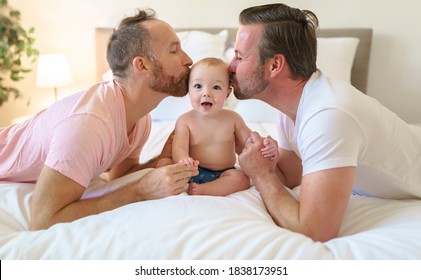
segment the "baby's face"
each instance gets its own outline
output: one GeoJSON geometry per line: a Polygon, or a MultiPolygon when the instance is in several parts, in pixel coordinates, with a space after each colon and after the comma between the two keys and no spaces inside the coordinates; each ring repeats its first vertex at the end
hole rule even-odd
{"type": "Polygon", "coordinates": [[[214,65],[210,66],[205,64],[201,64],[194,67],[190,74],[189,87],[189,94],[192,107],[197,111],[204,114],[217,114],[222,108],[226,99],[231,91],[229,84],[229,78],[227,68],[222,65],[214,65]]]}

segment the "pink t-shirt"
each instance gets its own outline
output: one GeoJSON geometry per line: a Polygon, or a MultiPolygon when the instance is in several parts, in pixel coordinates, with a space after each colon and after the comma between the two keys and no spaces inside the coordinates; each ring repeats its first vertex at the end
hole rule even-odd
{"type": "Polygon", "coordinates": [[[35,182],[39,176],[44,164],[73,180],[86,188],[93,178],[115,166],[127,158],[137,158],[149,135],[151,127],[151,121],[148,115],[138,121],[128,137],[127,135],[125,107],[122,92],[113,81],[99,83],[88,89],[62,99],[25,122],[0,129],[0,181],[35,182]]]}

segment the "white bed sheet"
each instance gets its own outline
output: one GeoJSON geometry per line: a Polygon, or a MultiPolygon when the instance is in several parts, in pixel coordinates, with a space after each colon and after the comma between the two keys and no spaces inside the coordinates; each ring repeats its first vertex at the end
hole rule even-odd
{"type": "MultiPolygon", "coordinates": [[[[350,199],[339,237],[325,243],[315,242],[305,236],[276,226],[266,210],[258,191],[254,187],[225,197],[189,196],[185,193],[163,199],[131,204],[114,210],[84,218],[71,223],[56,224],[47,230],[35,231],[28,231],[29,211],[29,203],[34,184],[0,182],[0,259],[7,259],[212,259],[216,260],[231,259],[421,259],[421,200],[394,201],[353,195],[350,199]]],[[[142,154],[145,159],[160,152],[163,143],[173,128],[173,122],[154,123],[150,139],[142,154]]],[[[147,170],[124,177],[107,185],[103,178],[96,178],[86,192],[84,197],[96,196],[112,190],[144,174],[147,170]]],[[[253,129],[265,134],[274,134],[272,123],[248,124],[253,129]]],[[[298,198],[299,188],[291,192],[298,198]]]]}

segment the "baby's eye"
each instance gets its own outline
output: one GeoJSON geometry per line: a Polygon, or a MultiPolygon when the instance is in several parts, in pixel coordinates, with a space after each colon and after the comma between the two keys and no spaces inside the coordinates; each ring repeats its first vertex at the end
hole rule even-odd
{"type": "Polygon", "coordinates": [[[221,86],[217,85],[214,85],[213,88],[215,90],[221,90],[221,86]]]}
{"type": "Polygon", "coordinates": [[[193,88],[197,89],[201,89],[202,87],[202,85],[200,84],[195,84],[194,83],[193,88]]]}

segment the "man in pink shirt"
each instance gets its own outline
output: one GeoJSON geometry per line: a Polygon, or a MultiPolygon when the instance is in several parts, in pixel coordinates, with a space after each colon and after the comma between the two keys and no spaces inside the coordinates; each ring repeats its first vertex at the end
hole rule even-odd
{"type": "Polygon", "coordinates": [[[187,84],[191,61],[188,55],[181,49],[179,40],[172,27],[165,22],[155,18],[154,10],[139,10],[135,16],[123,19],[110,38],[107,50],[107,59],[114,76],[114,81],[98,83],[90,88],[63,99],[23,123],[0,129],[0,180],[19,182],[37,182],[32,198],[30,229],[34,230],[47,228],[56,223],[72,221],[86,216],[103,212],[134,202],[160,198],[181,193],[189,178],[197,174],[196,168],[177,164],[161,167],[153,170],[137,181],[102,197],[81,200],[82,194],[93,178],[107,171],[111,180],[135,171],[150,167],[155,167],[160,158],[171,156],[170,138],[164,147],[161,155],[144,164],[139,164],[139,154],[149,136],[151,123],[148,113],[156,107],[166,96],[184,96],[188,91],[187,84]]]}

